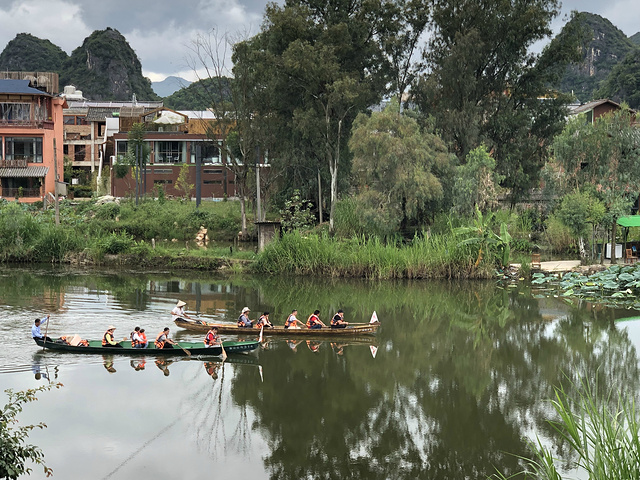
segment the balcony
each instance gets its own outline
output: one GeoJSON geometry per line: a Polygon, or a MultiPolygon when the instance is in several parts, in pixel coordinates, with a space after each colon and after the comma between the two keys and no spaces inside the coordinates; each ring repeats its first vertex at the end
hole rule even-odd
{"type": "Polygon", "coordinates": [[[22,157],[24,158],[20,158],[8,160],[0,160],[0,167],[19,168],[26,168],[28,165],[29,160],[33,158],[31,157],[22,157]]]}
{"type": "Polygon", "coordinates": [[[21,198],[25,198],[42,197],[40,188],[2,188],[0,191],[1,196],[5,198],[15,198],[19,196],[21,198]]]}

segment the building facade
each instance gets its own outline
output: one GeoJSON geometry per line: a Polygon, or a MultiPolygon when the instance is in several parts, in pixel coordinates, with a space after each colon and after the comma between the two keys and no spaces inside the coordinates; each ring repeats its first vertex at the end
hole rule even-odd
{"type": "Polygon", "coordinates": [[[0,197],[10,200],[16,200],[27,203],[52,199],[57,183],[63,180],[63,109],[67,106],[64,98],[51,95],[45,91],[34,88],[29,79],[0,79],[0,197]]]}

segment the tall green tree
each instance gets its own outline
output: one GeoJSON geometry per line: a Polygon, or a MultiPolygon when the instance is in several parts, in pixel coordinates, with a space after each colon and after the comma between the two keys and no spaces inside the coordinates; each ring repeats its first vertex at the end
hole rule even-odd
{"type": "Polygon", "coordinates": [[[411,117],[399,114],[397,102],[393,102],[382,112],[375,112],[370,115],[360,114],[355,120],[349,147],[353,154],[353,177],[361,204],[366,207],[365,217],[375,216],[389,224],[389,231],[396,231],[398,227],[404,230],[411,225],[419,225],[425,212],[427,203],[439,199],[443,196],[443,188],[439,178],[433,173],[437,165],[443,171],[451,162],[451,157],[443,141],[434,134],[422,132],[417,121],[411,117]]]}
{"type": "Polygon", "coordinates": [[[272,120],[288,126],[291,132],[279,145],[289,151],[288,159],[296,159],[290,152],[297,148],[304,155],[311,151],[329,168],[331,201],[329,220],[330,229],[333,229],[335,205],[338,197],[338,181],[343,170],[348,168],[349,155],[346,146],[352,124],[357,114],[379,101],[386,87],[388,64],[381,45],[380,34],[387,17],[382,1],[338,0],[323,1],[311,0],[289,0],[283,6],[268,4],[262,31],[251,44],[255,51],[254,59],[270,84],[266,89],[270,103],[265,106],[272,120]]]}
{"type": "MultiPolygon", "coordinates": [[[[595,186],[596,192],[606,208],[605,220],[612,225],[612,243],[615,243],[616,223],[618,216],[629,214],[630,209],[638,195],[638,186],[640,182],[640,135],[633,123],[633,118],[628,108],[601,117],[593,123],[587,122],[583,115],[571,120],[559,136],[554,139],[552,150],[561,172],[560,176],[561,184],[566,191],[595,186]]],[[[615,254],[611,261],[615,264],[615,254]]]]}
{"type": "Polygon", "coordinates": [[[481,145],[467,154],[466,163],[457,167],[453,197],[453,210],[458,213],[466,215],[472,215],[477,207],[482,212],[486,212],[496,206],[498,201],[499,185],[502,177],[495,172],[496,162],[487,150],[486,145],[481,145]]]}
{"type": "Polygon", "coordinates": [[[522,196],[536,181],[544,160],[547,147],[564,122],[566,97],[550,90],[548,85],[555,83],[563,71],[562,67],[577,56],[577,35],[566,34],[563,41],[550,44],[540,55],[531,53],[531,45],[551,35],[550,23],[559,13],[559,0],[433,0],[432,5],[432,36],[424,57],[426,69],[415,83],[416,100],[424,113],[433,115],[438,129],[462,162],[470,151],[483,143],[493,152],[498,172],[504,176],[503,185],[511,190],[513,202],[522,196]]]}

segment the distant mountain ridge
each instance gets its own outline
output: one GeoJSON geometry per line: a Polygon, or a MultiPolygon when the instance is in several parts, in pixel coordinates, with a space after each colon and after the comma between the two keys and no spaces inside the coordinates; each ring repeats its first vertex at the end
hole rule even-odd
{"type": "Polygon", "coordinates": [[[558,87],[561,91],[574,94],[581,101],[587,101],[592,99],[596,91],[612,72],[613,68],[638,47],[620,30],[608,20],[598,15],[580,11],[563,29],[568,28],[571,22],[577,22],[585,34],[584,41],[581,48],[582,52],[582,60],[579,64],[568,67],[558,87]]]}
{"type": "Polygon", "coordinates": [[[5,48],[0,55],[0,69],[16,71],[50,71],[58,73],[60,78],[60,91],[66,85],[74,85],[83,92],[84,96],[90,100],[121,101],[131,100],[135,93],[137,100],[159,100],[152,88],[150,80],[142,75],[141,64],[137,56],[124,37],[115,29],[107,28],[103,30],[95,31],[69,56],[61,49],[49,41],[24,33],[18,34],[5,48]]]}
{"type": "Polygon", "coordinates": [[[171,95],[182,88],[186,88],[193,83],[181,77],[173,76],[167,76],[164,80],[157,82],[152,82],[152,87],[154,91],[158,96],[162,97],[166,97],[171,95]]]}

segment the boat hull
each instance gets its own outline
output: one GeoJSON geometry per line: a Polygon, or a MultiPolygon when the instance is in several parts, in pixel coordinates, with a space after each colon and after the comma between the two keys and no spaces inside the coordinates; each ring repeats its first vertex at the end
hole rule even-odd
{"type": "MultiPolygon", "coordinates": [[[[98,354],[121,355],[138,356],[147,355],[170,356],[183,356],[188,354],[177,345],[170,349],[159,349],[151,342],[147,349],[133,348],[129,341],[119,342],[123,348],[113,347],[102,347],[101,341],[91,340],[88,346],[73,346],[65,343],[53,342],[45,342],[41,339],[34,338],[37,345],[51,351],[78,353],[81,354],[98,354]]],[[[203,342],[179,342],[182,347],[193,355],[218,356],[222,354],[222,346],[204,347],[203,342]]],[[[254,341],[227,342],[226,340],[223,344],[226,353],[243,353],[255,350],[260,346],[259,342],[254,341]]]]}
{"type": "MultiPolygon", "coordinates": [[[[324,327],[320,329],[310,329],[306,328],[296,329],[288,329],[282,326],[276,326],[263,329],[263,335],[268,336],[275,335],[293,337],[353,337],[367,335],[375,335],[379,327],[379,323],[369,324],[350,325],[345,328],[338,328],[324,327]]],[[[175,323],[177,326],[191,331],[204,333],[208,331],[211,326],[215,326],[218,330],[218,334],[259,335],[260,330],[253,328],[245,328],[230,324],[211,323],[190,321],[182,319],[176,319],[175,323]]]]}

